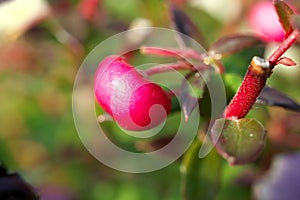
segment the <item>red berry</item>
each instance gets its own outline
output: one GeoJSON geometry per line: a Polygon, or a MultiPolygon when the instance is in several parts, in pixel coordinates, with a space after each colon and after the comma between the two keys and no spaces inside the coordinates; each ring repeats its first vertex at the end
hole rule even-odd
{"type": "Polygon", "coordinates": [[[95,16],[97,13],[99,8],[100,0],[81,0],[79,6],[79,11],[81,15],[84,19],[89,20],[91,21],[95,16]]]}
{"type": "Polygon", "coordinates": [[[109,113],[120,126],[125,129],[134,131],[150,129],[158,125],[164,121],[171,108],[171,102],[168,96],[160,86],[148,80],[133,67],[124,61],[123,58],[116,56],[108,56],[99,65],[95,75],[94,92],[98,102],[107,113],[109,113]]]}
{"type": "Polygon", "coordinates": [[[282,42],[284,38],[285,34],[283,29],[279,21],[279,19],[274,7],[271,1],[263,1],[256,4],[251,8],[248,16],[250,25],[253,29],[257,31],[263,35],[262,38],[263,39],[268,42],[274,41],[278,42],[282,42]]]}

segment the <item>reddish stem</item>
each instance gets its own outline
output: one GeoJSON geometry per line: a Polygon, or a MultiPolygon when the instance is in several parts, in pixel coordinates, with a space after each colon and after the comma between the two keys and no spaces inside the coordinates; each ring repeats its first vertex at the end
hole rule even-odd
{"type": "Polygon", "coordinates": [[[189,70],[193,69],[193,67],[190,63],[184,62],[177,62],[179,63],[175,63],[163,64],[152,67],[144,71],[146,74],[150,76],[156,74],[164,72],[166,72],[174,70],[189,70]]]}
{"type": "Polygon", "coordinates": [[[242,118],[248,113],[264,86],[270,71],[270,64],[266,61],[258,57],[254,57],[243,80],[243,81],[237,92],[227,107],[224,112],[224,118],[231,119],[237,119],[242,118]]]}
{"type": "Polygon", "coordinates": [[[194,50],[192,49],[187,48],[185,49],[168,49],[157,47],[141,47],[140,50],[142,54],[156,55],[161,56],[170,57],[181,58],[185,58],[183,59],[189,58],[193,59],[202,60],[203,58],[203,56],[194,50]]]}
{"type": "Polygon", "coordinates": [[[156,74],[162,73],[165,72],[169,72],[173,70],[188,70],[190,71],[197,70],[199,71],[206,70],[210,69],[210,66],[204,64],[202,65],[195,66],[188,62],[184,61],[180,61],[176,63],[163,64],[155,66],[145,70],[144,72],[148,75],[150,76],[156,74]]]}
{"type": "Polygon", "coordinates": [[[281,44],[276,50],[268,59],[271,65],[271,70],[273,69],[276,64],[276,63],[285,52],[295,43],[300,33],[298,29],[295,29],[281,44]]]}
{"type": "Polygon", "coordinates": [[[267,79],[271,74],[272,70],[276,65],[280,59],[281,56],[296,42],[297,38],[300,34],[298,29],[295,29],[282,43],[275,51],[267,60],[261,59],[263,58],[254,57],[251,63],[240,87],[235,95],[231,101],[228,105],[223,114],[223,117],[227,119],[237,119],[245,117],[246,115],[252,107],[260,93],[265,85],[267,79]]]}

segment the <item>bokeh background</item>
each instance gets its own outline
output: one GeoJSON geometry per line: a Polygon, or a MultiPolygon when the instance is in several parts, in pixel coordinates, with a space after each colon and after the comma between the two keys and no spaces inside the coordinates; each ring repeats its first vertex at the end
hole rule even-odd
{"type": "MultiPolygon", "coordinates": [[[[128,0],[124,1],[114,0],[5,0],[0,2],[0,161],[12,172],[17,172],[34,187],[43,200],[67,200],[80,199],[103,200],[176,200],[182,199],[181,191],[180,160],[161,170],[145,174],[132,174],[124,173],[108,168],[92,157],[82,144],[76,131],[72,116],[72,89],[76,73],[87,54],[100,42],[113,35],[130,28],[144,26],[172,27],[167,3],[174,3],[190,17],[202,33],[208,45],[225,35],[236,33],[244,33],[253,32],[247,19],[247,13],[256,0],[173,0],[169,1],[157,0],[128,0]]],[[[282,159],[277,159],[277,164],[288,165],[290,159],[294,166],[300,166],[299,154],[295,153],[300,146],[300,114],[278,108],[263,108],[259,111],[254,110],[252,114],[265,124],[268,130],[267,146],[260,160],[253,164],[231,168],[224,160],[220,181],[221,187],[217,192],[216,199],[252,199],[255,192],[262,200],[264,195],[273,194],[272,185],[268,181],[268,171],[275,161],[274,156],[281,153],[282,159]],[[263,194],[254,188],[265,188],[263,194]],[[289,160],[283,155],[288,154],[289,160]]],[[[300,82],[300,71],[298,66],[294,68],[281,68],[276,71],[269,84],[284,92],[300,102],[299,86],[300,82]]],[[[205,185],[210,173],[208,164],[202,168],[203,179],[198,180],[205,185]]],[[[300,62],[299,47],[294,47],[289,53],[296,61],[300,62]]],[[[227,66],[229,71],[242,75],[246,69],[234,69],[227,66]]],[[[295,183],[300,179],[298,171],[294,171],[291,176],[295,183]]],[[[266,54],[274,49],[275,43],[268,43],[266,54]]],[[[291,1],[295,8],[300,8],[299,1],[291,1]]],[[[240,62],[237,56],[227,63],[240,62]]],[[[288,185],[282,179],[281,185],[288,185]]],[[[278,174],[282,167],[273,173],[278,174]]]]}

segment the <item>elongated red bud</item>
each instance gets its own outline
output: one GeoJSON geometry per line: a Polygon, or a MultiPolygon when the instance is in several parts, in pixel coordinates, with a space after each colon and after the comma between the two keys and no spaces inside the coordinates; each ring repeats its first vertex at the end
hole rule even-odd
{"type": "Polygon", "coordinates": [[[134,131],[150,129],[158,125],[164,121],[171,109],[171,102],[168,96],[160,86],[147,79],[134,68],[123,60],[121,57],[115,56],[109,56],[100,63],[95,75],[95,82],[94,86],[95,96],[98,102],[106,112],[108,112],[121,127],[128,130],[134,130],[134,131]]]}

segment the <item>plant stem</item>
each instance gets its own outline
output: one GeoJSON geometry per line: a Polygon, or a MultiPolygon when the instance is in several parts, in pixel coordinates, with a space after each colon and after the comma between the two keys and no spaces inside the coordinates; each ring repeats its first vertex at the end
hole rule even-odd
{"type": "Polygon", "coordinates": [[[194,50],[189,48],[183,49],[168,49],[157,47],[149,47],[145,46],[147,47],[142,47],[141,46],[140,51],[142,54],[155,55],[167,57],[183,58],[184,59],[189,58],[198,60],[202,60],[203,58],[203,56],[194,50]]]}
{"type": "Polygon", "coordinates": [[[275,51],[273,54],[272,53],[268,59],[271,65],[271,70],[273,69],[276,64],[276,63],[281,56],[295,43],[297,39],[300,34],[299,30],[297,29],[295,29],[281,44],[275,51]]]}
{"type": "Polygon", "coordinates": [[[173,63],[165,64],[158,65],[145,70],[144,72],[149,76],[156,74],[162,73],[165,72],[169,72],[175,70],[185,70],[192,71],[199,70],[197,71],[207,70],[211,68],[209,65],[201,64],[195,66],[190,63],[186,61],[178,61],[177,63],[173,63]]]}
{"type": "Polygon", "coordinates": [[[270,66],[269,62],[263,59],[258,57],[254,57],[249,65],[248,70],[244,78],[242,83],[237,92],[225,110],[223,116],[227,119],[236,119],[243,118],[249,111],[254,103],[255,103],[256,99],[265,85],[267,78],[270,73],[270,66]]]}
{"type": "Polygon", "coordinates": [[[242,83],[237,92],[231,101],[228,105],[223,114],[223,117],[227,119],[239,119],[245,117],[246,115],[252,107],[265,85],[267,79],[271,74],[272,70],[277,64],[283,54],[296,42],[297,38],[300,34],[298,29],[295,29],[281,44],[270,57],[266,60],[256,57],[253,58],[250,65],[249,64],[248,70],[244,78],[242,83]]]}
{"type": "Polygon", "coordinates": [[[186,62],[177,62],[179,63],[174,63],[164,64],[158,65],[145,70],[144,72],[148,75],[150,76],[156,74],[163,73],[161,72],[166,72],[174,70],[192,70],[193,68],[193,67],[190,63],[186,62]]]}

